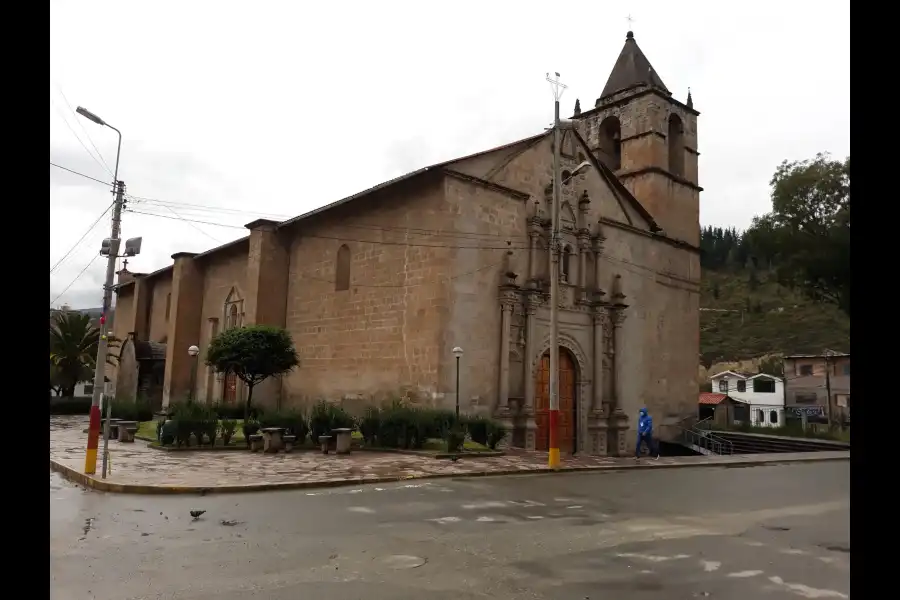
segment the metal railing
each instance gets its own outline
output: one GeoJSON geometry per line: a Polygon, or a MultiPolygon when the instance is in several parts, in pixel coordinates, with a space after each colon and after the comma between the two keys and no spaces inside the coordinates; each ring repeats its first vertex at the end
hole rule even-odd
{"type": "MultiPolygon", "coordinates": [[[[679,433],[678,435],[682,442],[690,446],[694,446],[713,454],[725,455],[729,455],[733,454],[733,445],[731,441],[718,436],[712,433],[710,427],[712,421],[708,418],[697,421],[686,427],[679,424],[669,425],[678,429],[679,433]]],[[[684,423],[686,420],[696,418],[692,416],[682,420],[678,423],[684,423]]]]}

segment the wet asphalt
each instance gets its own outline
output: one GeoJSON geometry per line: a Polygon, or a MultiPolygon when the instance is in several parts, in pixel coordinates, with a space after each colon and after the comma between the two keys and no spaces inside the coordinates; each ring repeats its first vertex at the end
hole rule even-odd
{"type": "Polygon", "coordinates": [[[143,496],[106,494],[82,489],[50,473],[51,599],[58,600],[202,599],[447,600],[487,599],[622,600],[849,598],[849,461],[743,468],[710,468],[582,473],[401,482],[347,488],[205,496],[143,496]],[[196,520],[189,512],[206,511],[196,520]]]}

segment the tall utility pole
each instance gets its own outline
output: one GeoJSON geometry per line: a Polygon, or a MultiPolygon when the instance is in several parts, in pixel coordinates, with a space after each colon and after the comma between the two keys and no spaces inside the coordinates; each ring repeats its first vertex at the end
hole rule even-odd
{"type": "Polygon", "coordinates": [[[560,73],[554,73],[555,78],[551,79],[548,72],[547,80],[551,85],[554,97],[553,157],[552,207],[551,238],[550,245],[551,259],[550,276],[551,280],[550,309],[551,314],[550,367],[549,443],[548,466],[552,469],[558,469],[560,465],[560,452],[558,436],[559,402],[559,331],[558,314],[559,292],[559,261],[560,257],[559,238],[559,219],[561,188],[560,146],[561,142],[560,125],[560,98],[566,86],[559,82],[560,73]]]}
{"type": "Polygon", "coordinates": [[[826,384],[826,390],[827,402],[826,407],[829,430],[833,430],[835,427],[833,416],[832,400],[831,385],[831,355],[829,351],[826,351],[825,356],[826,384]]]}
{"type": "MultiPolygon", "coordinates": [[[[108,352],[108,322],[107,318],[111,305],[116,263],[120,242],[120,222],[124,199],[124,183],[120,181],[115,181],[115,198],[112,215],[111,236],[108,241],[104,240],[104,247],[101,252],[108,253],[100,329],[100,339],[98,345],[90,419],[88,443],[85,460],[85,474],[95,474],[96,468],[99,436],[101,425],[101,415],[100,402],[105,386],[105,369],[108,352]]],[[[106,471],[107,456],[104,452],[103,461],[104,475],[106,471]]]]}

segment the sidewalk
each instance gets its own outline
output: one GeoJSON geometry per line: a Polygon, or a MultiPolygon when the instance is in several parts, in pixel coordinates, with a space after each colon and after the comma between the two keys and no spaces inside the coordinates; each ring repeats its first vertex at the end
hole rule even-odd
{"type": "MultiPolygon", "coordinates": [[[[270,455],[240,451],[224,452],[162,452],[141,441],[128,444],[109,441],[111,469],[106,479],[101,479],[99,459],[96,477],[83,475],[87,419],[82,417],[50,417],[50,466],[67,478],[85,486],[104,491],[139,494],[229,492],[351,485],[433,477],[502,475],[546,472],[546,453],[511,450],[501,457],[484,458],[463,456],[457,463],[425,456],[358,451],[347,456],[325,455],[310,450],[270,455]]],[[[850,452],[812,452],[791,454],[667,457],[637,462],[632,458],[578,457],[563,460],[562,470],[609,470],[714,466],[748,466],[762,464],[832,460],[849,460],[850,452]]]]}

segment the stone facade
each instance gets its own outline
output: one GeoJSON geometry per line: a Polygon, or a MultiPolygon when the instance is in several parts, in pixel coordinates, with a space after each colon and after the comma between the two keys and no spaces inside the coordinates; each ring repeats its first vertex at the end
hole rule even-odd
{"type": "MultiPolygon", "coordinates": [[[[401,394],[420,404],[452,408],[458,392],[464,412],[489,414],[508,424],[513,444],[533,448],[540,442],[537,372],[550,343],[550,206],[553,159],[552,135],[545,133],[498,148],[424,169],[286,222],[256,221],[247,225],[249,237],[199,255],[175,254],[172,267],[147,275],[120,273],[115,335],[167,343],[163,403],[191,394],[207,402],[241,401],[240,385],[233,400],[225,396],[226,382],[201,363],[209,340],[225,327],[260,323],[285,326],[292,335],[301,360],[297,369],[254,394],[261,404],[293,406],[324,398],[362,404],[401,394]],[[462,347],[460,390],[456,390],[455,346],[462,347]],[[200,364],[194,366],[186,350],[192,343],[201,347],[200,364]]],[[[574,433],[568,451],[605,455],[628,454],[634,443],[633,421],[640,406],[647,406],[660,426],[695,412],[699,343],[699,193],[696,155],[696,111],[659,88],[637,82],[629,89],[600,99],[593,110],[577,115],[561,142],[562,169],[559,324],[561,345],[576,368],[572,391],[574,433]],[[572,178],[567,175],[586,159],[591,167],[572,178]]],[[[640,52],[630,37],[623,52],[640,52]]]]}

